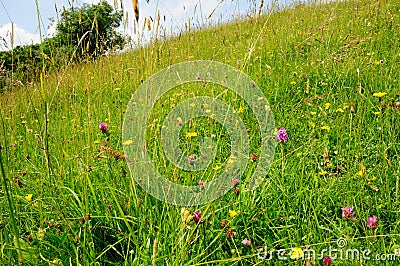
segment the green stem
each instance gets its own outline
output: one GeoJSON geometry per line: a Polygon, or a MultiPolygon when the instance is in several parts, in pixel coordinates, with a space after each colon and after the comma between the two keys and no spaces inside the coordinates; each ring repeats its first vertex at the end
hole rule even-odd
{"type": "MultiPolygon", "coordinates": [[[[8,187],[8,184],[3,163],[2,151],[2,147],[0,145],[0,166],[2,174],[3,180],[3,184],[7,198],[8,203],[10,212],[11,219],[11,223],[14,236],[16,240],[18,254],[18,258],[21,263],[23,259],[20,242],[19,241],[19,235],[18,228],[16,222],[13,206],[13,202],[12,198],[10,194],[10,191],[8,187]]],[[[4,128],[4,123],[3,126],[4,128]]]]}

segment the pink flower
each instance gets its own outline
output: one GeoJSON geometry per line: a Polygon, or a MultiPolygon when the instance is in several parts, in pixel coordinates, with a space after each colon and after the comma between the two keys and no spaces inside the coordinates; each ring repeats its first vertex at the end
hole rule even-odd
{"type": "Polygon", "coordinates": [[[288,135],[285,128],[280,128],[277,133],[276,138],[278,142],[287,142],[288,140],[288,135]]]}
{"type": "Polygon", "coordinates": [[[251,241],[246,238],[244,238],[242,242],[242,244],[246,246],[250,246],[251,245],[251,241]]]}
{"type": "Polygon", "coordinates": [[[204,189],[205,181],[203,180],[199,180],[198,183],[201,187],[203,189],[204,189]]]}
{"type": "Polygon", "coordinates": [[[378,220],[376,215],[374,215],[367,218],[367,227],[372,228],[376,228],[378,223],[378,220]]]}
{"type": "Polygon", "coordinates": [[[193,214],[193,222],[198,223],[202,223],[204,222],[204,218],[201,217],[201,212],[200,210],[196,210],[193,214]]]}
{"type": "Polygon", "coordinates": [[[396,105],[396,110],[400,110],[400,102],[397,102],[396,105]]]}
{"type": "Polygon", "coordinates": [[[177,122],[179,126],[182,126],[183,125],[183,121],[180,120],[177,122]]]}
{"type": "Polygon", "coordinates": [[[357,219],[353,217],[355,213],[353,212],[353,208],[352,206],[350,207],[351,206],[341,207],[342,213],[342,217],[344,218],[348,218],[354,221],[357,221],[357,219]]]}
{"type": "Polygon", "coordinates": [[[191,165],[194,164],[195,158],[194,159],[194,154],[191,154],[188,158],[189,165],[190,163],[191,165]]]}
{"type": "Polygon", "coordinates": [[[107,127],[108,128],[107,124],[103,123],[105,122],[100,122],[99,124],[99,128],[104,135],[107,131],[107,127]]]}
{"type": "Polygon", "coordinates": [[[14,143],[10,143],[9,145],[11,148],[15,147],[15,144],[14,143]]]}
{"type": "Polygon", "coordinates": [[[332,258],[329,256],[325,256],[327,257],[323,258],[323,260],[322,260],[324,265],[330,265],[332,262],[332,258]]]}
{"type": "Polygon", "coordinates": [[[240,182],[240,181],[235,175],[232,179],[232,182],[234,186],[237,186],[240,182]]]}

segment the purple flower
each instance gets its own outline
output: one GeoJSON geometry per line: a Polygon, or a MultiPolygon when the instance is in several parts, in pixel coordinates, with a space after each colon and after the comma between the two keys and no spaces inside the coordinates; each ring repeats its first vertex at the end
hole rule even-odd
{"type": "Polygon", "coordinates": [[[199,73],[197,76],[197,80],[200,80],[201,78],[199,73]]]}
{"type": "Polygon", "coordinates": [[[353,208],[352,206],[350,207],[351,206],[341,207],[342,213],[342,217],[344,218],[348,218],[354,221],[357,221],[357,219],[353,217],[355,213],[353,212],[353,208]]]}
{"type": "Polygon", "coordinates": [[[240,182],[240,181],[235,175],[232,179],[232,182],[234,186],[238,185],[240,182]]]}
{"type": "Polygon", "coordinates": [[[184,123],[180,120],[177,122],[179,126],[182,126],[183,124],[184,123]]]}
{"type": "Polygon", "coordinates": [[[283,128],[283,127],[279,129],[277,134],[276,137],[277,141],[280,142],[287,142],[288,140],[288,135],[285,128],[283,128]]]}
{"type": "Polygon", "coordinates": [[[107,124],[103,123],[105,122],[100,122],[99,124],[99,128],[104,135],[107,131],[107,127],[108,128],[107,124]]]}
{"type": "Polygon", "coordinates": [[[242,242],[242,244],[246,246],[250,246],[251,245],[251,241],[246,238],[244,238],[242,242]]]}
{"type": "Polygon", "coordinates": [[[189,164],[193,165],[195,160],[194,155],[195,154],[191,154],[188,158],[188,160],[189,164]]]}
{"type": "Polygon", "coordinates": [[[332,258],[329,256],[325,256],[327,257],[323,258],[323,260],[322,260],[324,265],[330,265],[332,262],[332,258]]]}
{"type": "Polygon", "coordinates": [[[378,223],[378,220],[376,215],[374,215],[367,218],[367,227],[372,228],[376,228],[378,223]]]}
{"type": "Polygon", "coordinates": [[[204,222],[204,218],[201,217],[201,212],[200,210],[196,210],[193,214],[193,222],[198,223],[202,223],[204,222]]]}

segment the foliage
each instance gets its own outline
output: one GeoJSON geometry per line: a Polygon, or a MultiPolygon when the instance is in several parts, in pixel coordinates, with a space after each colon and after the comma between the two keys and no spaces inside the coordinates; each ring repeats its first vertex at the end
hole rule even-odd
{"type": "Polygon", "coordinates": [[[114,10],[112,6],[105,1],[103,1],[95,5],[84,4],[82,8],[76,10],[76,8],[72,7],[62,12],[60,21],[57,24],[57,33],[56,37],[60,40],[62,45],[67,46],[71,45],[76,47],[80,47],[79,53],[82,55],[100,55],[112,48],[118,47],[123,45],[125,41],[123,36],[114,30],[119,27],[123,16],[122,11],[114,10]]]}

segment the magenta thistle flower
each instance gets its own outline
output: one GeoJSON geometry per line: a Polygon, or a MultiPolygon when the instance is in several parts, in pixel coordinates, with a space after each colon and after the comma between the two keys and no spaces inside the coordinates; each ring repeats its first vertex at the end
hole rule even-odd
{"type": "Polygon", "coordinates": [[[242,244],[246,246],[250,246],[251,245],[251,241],[246,238],[244,238],[242,242],[242,244]]]}
{"type": "Polygon", "coordinates": [[[204,218],[201,217],[201,212],[200,210],[196,210],[193,214],[193,222],[198,223],[202,223],[204,222],[204,218]]]}
{"type": "Polygon", "coordinates": [[[285,128],[283,128],[283,127],[279,129],[277,134],[276,137],[277,141],[280,142],[287,142],[288,140],[288,135],[285,128]]]}
{"type": "Polygon", "coordinates": [[[376,215],[374,215],[367,218],[367,227],[372,228],[376,228],[378,223],[378,220],[376,215]]]}
{"type": "Polygon", "coordinates": [[[353,208],[352,206],[350,207],[351,206],[341,207],[342,212],[342,216],[343,218],[347,218],[353,220],[353,221],[357,221],[357,219],[353,217],[355,213],[353,212],[353,208]]]}
{"type": "Polygon", "coordinates": [[[331,265],[332,261],[332,258],[329,256],[325,256],[327,257],[323,258],[323,260],[322,260],[324,265],[331,265]]]}
{"type": "Polygon", "coordinates": [[[108,128],[107,124],[103,123],[105,122],[100,122],[99,124],[99,128],[104,135],[107,131],[107,127],[108,128]]]}
{"type": "Polygon", "coordinates": [[[194,159],[194,154],[191,154],[188,158],[189,165],[190,163],[191,165],[194,164],[195,158],[194,159]]]}

